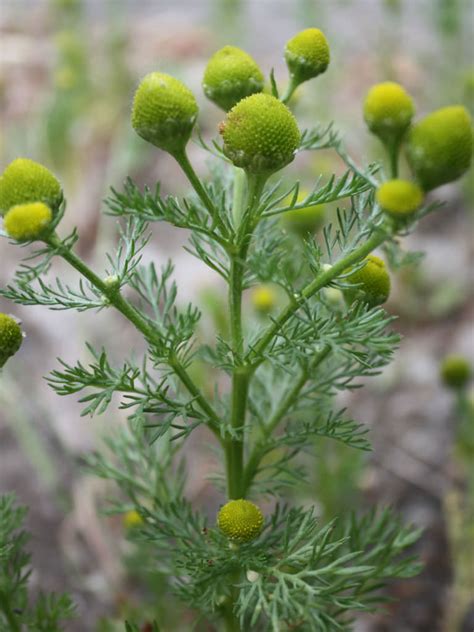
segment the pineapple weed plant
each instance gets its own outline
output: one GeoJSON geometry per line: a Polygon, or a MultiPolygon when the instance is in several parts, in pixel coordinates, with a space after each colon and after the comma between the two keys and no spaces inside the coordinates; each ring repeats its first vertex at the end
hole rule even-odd
{"type": "MultiPolygon", "coordinates": [[[[392,320],[381,307],[390,293],[390,278],[382,258],[371,253],[381,247],[392,262],[404,259],[397,241],[438,204],[425,202],[425,192],[459,177],[468,169],[472,150],[472,129],[468,114],[460,105],[443,108],[413,124],[414,102],[399,84],[388,82],[371,87],[364,104],[364,121],[387,149],[388,174],[377,164],[362,169],[349,157],[333,125],[301,131],[288,105],[297,86],[322,74],[329,65],[329,46],[322,32],[311,27],[286,43],[285,56],[289,72],[288,89],[280,95],[272,72],[267,89],[262,72],[249,54],[228,45],[211,57],[203,78],[204,94],[227,113],[219,128],[222,142],[199,143],[212,157],[211,179],[203,181],[192,168],[186,149],[199,112],[195,97],[181,81],[158,71],[147,75],[139,85],[133,103],[132,124],[139,136],[174,157],[194,190],[187,198],[162,197],[159,186],[141,191],[129,179],[122,193],[112,190],[107,212],[121,221],[120,241],[103,274],[93,271],[74,251],[78,233],[62,237],[57,231],[66,206],[60,183],[46,167],[21,157],[7,166],[0,180],[0,200],[4,236],[22,245],[39,242],[1,295],[14,303],[80,310],[116,309],[143,335],[148,350],[140,362],[131,357],[115,367],[105,349],[89,348],[91,363],[66,364],[52,372],[48,380],[59,396],[83,392],[84,414],[103,414],[117,392],[130,415],[127,429],[116,429],[107,442],[107,454],[95,454],[88,463],[97,476],[116,482],[120,491],[111,511],[129,515],[129,536],[147,550],[145,566],[166,581],[166,588],[218,630],[349,630],[355,611],[372,611],[383,599],[377,592],[387,579],[413,576],[420,567],[405,551],[420,534],[384,509],[362,516],[341,516],[327,524],[319,524],[313,506],[291,507],[281,500],[285,487],[307,481],[300,454],[309,451],[318,437],[329,437],[361,451],[369,449],[365,429],[334,403],[337,392],[355,387],[359,379],[379,373],[390,360],[400,338],[387,328],[392,320]],[[179,307],[170,264],[161,269],[140,263],[150,222],[164,222],[189,231],[189,250],[222,278],[228,287],[229,335],[216,335],[215,345],[201,344],[195,335],[201,313],[194,306],[179,307]],[[224,463],[215,480],[224,500],[216,519],[210,521],[184,497],[185,471],[179,455],[190,433],[205,425],[224,463]],[[332,148],[346,164],[346,173],[318,182],[302,197],[298,185],[276,177],[300,152],[332,148]],[[267,315],[256,323],[243,313],[243,293],[248,289],[271,284],[287,296],[279,312],[267,298],[260,303],[267,315]],[[81,276],[76,286],[46,277],[56,256],[65,259],[81,276]],[[313,237],[321,205],[346,200],[318,240],[313,237]],[[399,156],[404,149],[412,175],[407,181],[398,177],[399,156]],[[214,385],[212,396],[196,377],[195,365],[208,374],[214,385]]],[[[6,496],[0,507],[0,629],[16,632],[23,629],[56,630],[71,608],[68,598],[41,597],[37,605],[28,605],[23,537],[18,531],[22,514],[6,496]]],[[[18,322],[10,315],[0,315],[0,365],[19,349],[24,337],[18,322]]],[[[139,629],[136,623],[126,622],[128,632],[139,629]]]]}

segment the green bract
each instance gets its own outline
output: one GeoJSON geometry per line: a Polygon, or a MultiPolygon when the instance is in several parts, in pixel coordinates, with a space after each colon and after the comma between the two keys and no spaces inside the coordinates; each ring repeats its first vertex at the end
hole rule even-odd
{"type": "Polygon", "coordinates": [[[264,77],[257,64],[251,56],[241,49],[234,46],[225,46],[214,54],[210,59],[206,67],[203,80],[203,89],[207,97],[225,111],[230,109],[243,98],[262,91],[264,86],[264,77]]]}
{"type": "Polygon", "coordinates": [[[454,180],[462,176],[468,169],[471,163],[473,147],[472,120],[468,112],[463,106],[450,106],[434,111],[413,126],[408,135],[406,148],[408,161],[413,172],[423,188],[427,191],[454,180]]]}
{"type": "Polygon", "coordinates": [[[62,199],[61,185],[54,175],[43,165],[26,158],[17,158],[7,166],[0,178],[0,214],[4,215],[12,206],[34,202],[42,202],[49,206],[53,211],[57,209],[62,199]]]}
{"type": "Polygon", "coordinates": [[[135,94],[132,112],[132,124],[134,129],[143,139],[168,152],[173,153],[182,151],[187,143],[196,120],[198,108],[194,95],[182,82],[167,74],[153,71],[142,80],[135,94]]]}
{"type": "Polygon", "coordinates": [[[394,82],[385,82],[373,86],[369,91],[364,102],[364,118],[370,130],[385,142],[391,142],[402,137],[410,125],[414,112],[414,106],[411,98],[401,85],[394,82]]]}
{"type": "Polygon", "coordinates": [[[7,360],[19,350],[23,340],[23,335],[20,327],[16,320],[7,314],[0,313],[0,368],[3,367],[7,360]]]}
{"type": "Polygon", "coordinates": [[[235,165],[255,174],[270,174],[282,168],[293,160],[300,141],[300,133],[295,118],[288,108],[275,97],[265,94],[254,94],[244,99],[231,109],[220,129],[224,142],[224,152],[232,161],[235,165]]]}
{"type": "Polygon", "coordinates": [[[382,184],[378,189],[376,193],[376,199],[383,211],[396,219],[402,219],[410,216],[418,209],[423,200],[423,192],[418,185],[406,180],[398,179],[393,179],[382,184]]]}
{"type": "Polygon", "coordinates": [[[264,517],[258,506],[248,500],[240,499],[238,500],[232,500],[225,504],[219,511],[217,520],[219,529],[230,539],[239,542],[247,542],[252,540],[259,535],[263,527],[264,517]]]}
{"type": "Polygon", "coordinates": [[[463,355],[453,354],[444,358],[441,365],[441,376],[444,383],[449,387],[455,389],[459,389],[465,387],[469,381],[471,376],[471,368],[468,361],[463,355]]]}
{"type": "Polygon", "coordinates": [[[315,77],[322,73],[327,69],[330,59],[330,52],[328,43],[324,34],[318,28],[310,28],[302,31],[288,41],[285,47],[285,59],[290,73],[300,83],[315,77]]]}
{"type": "Polygon", "coordinates": [[[13,206],[6,214],[4,220],[4,226],[5,230],[9,236],[18,241],[26,241],[35,239],[41,236],[45,231],[53,219],[53,215],[50,207],[41,202],[37,202],[13,206]]]}
{"type": "Polygon", "coordinates": [[[373,255],[369,255],[366,259],[365,265],[351,274],[346,279],[347,282],[359,286],[353,289],[345,290],[346,297],[351,301],[356,299],[368,304],[371,308],[382,304],[388,299],[390,292],[390,278],[383,260],[377,256],[373,255]]]}

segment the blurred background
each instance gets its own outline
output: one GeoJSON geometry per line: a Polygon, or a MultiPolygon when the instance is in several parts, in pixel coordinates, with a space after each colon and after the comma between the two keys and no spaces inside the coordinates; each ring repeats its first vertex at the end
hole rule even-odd
{"type": "MultiPolygon", "coordinates": [[[[128,175],[141,185],[162,181],[164,193],[186,193],[186,181],[168,156],[152,148],[134,134],[129,122],[131,99],[139,78],[153,69],[175,74],[194,90],[201,108],[199,127],[205,139],[214,137],[223,114],[203,96],[200,84],[206,60],[225,43],[239,46],[253,55],[267,76],[273,67],[280,87],[287,82],[282,46],[297,31],[314,25],[326,32],[332,57],[328,73],[299,89],[294,107],[302,127],[335,121],[352,156],[361,164],[384,159],[380,146],[367,130],[361,114],[363,97],[372,84],[389,79],[401,82],[417,102],[417,117],[444,105],[460,103],[474,110],[474,4],[469,0],[147,0],[0,0],[0,170],[19,155],[45,163],[61,179],[69,203],[62,231],[78,226],[80,254],[101,271],[116,239],[116,221],[100,212],[110,186],[120,188],[128,175]]],[[[425,254],[393,275],[394,290],[386,309],[399,317],[394,326],[404,337],[391,367],[363,388],[340,397],[354,418],[368,425],[374,452],[360,455],[330,442],[316,446],[310,486],[292,495],[299,502],[316,502],[323,518],[357,507],[388,503],[425,530],[416,550],[426,567],[419,577],[390,585],[386,594],[397,599],[382,615],[357,618],[357,632],[472,631],[474,627],[474,459],[472,382],[462,391],[446,388],[440,377],[440,363],[447,354],[462,354],[473,365],[474,351],[472,261],[474,242],[472,238],[474,185],[472,175],[431,195],[445,202],[445,208],[427,218],[401,246],[405,251],[425,254]]],[[[80,622],[67,624],[70,631],[116,630],[113,622],[131,612],[154,614],[152,597],[135,578],[124,537],[127,527],[121,518],[101,516],[106,489],[82,468],[83,456],[100,445],[100,438],[125,419],[113,409],[96,419],[81,418],[76,398],[57,398],[42,377],[57,366],[56,356],[69,361],[88,360],[84,341],[106,346],[117,360],[142,344],[120,317],[107,311],[94,313],[48,312],[42,308],[21,308],[0,299],[0,311],[20,317],[27,337],[20,353],[7,366],[0,378],[0,492],[15,491],[21,503],[28,504],[34,567],[33,590],[70,590],[79,609],[80,622]]],[[[205,309],[219,310],[220,282],[182,248],[187,236],[160,223],[146,255],[160,263],[173,258],[182,301],[191,299],[205,309]]],[[[188,469],[194,472],[188,490],[190,498],[203,505],[216,493],[207,479],[209,460],[204,434],[189,441],[188,469]]],[[[291,168],[308,188],[320,174],[342,173],[344,167],[331,151],[310,154],[291,168]]],[[[1,240],[0,285],[6,286],[24,252],[1,240]]],[[[207,155],[195,144],[189,150],[197,171],[205,175],[207,155]]],[[[171,613],[160,613],[171,630],[192,629],[185,623],[179,626],[171,613]]],[[[213,325],[210,318],[202,323],[201,338],[210,338],[213,325]]],[[[58,263],[55,269],[62,278],[74,280],[75,275],[58,263]]],[[[183,606],[174,604],[184,621],[193,621],[183,606]]],[[[334,209],[327,208],[324,221],[329,221],[334,209]]]]}

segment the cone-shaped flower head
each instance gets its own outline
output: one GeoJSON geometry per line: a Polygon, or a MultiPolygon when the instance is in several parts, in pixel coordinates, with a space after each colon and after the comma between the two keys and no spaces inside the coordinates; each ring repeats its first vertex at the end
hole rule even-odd
{"type": "Polygon", "coordinates": [[[298,83],[301,83],[317,76],[325,71],[329,65],[330,57],[330,51],[328,43],[324,34],[318,28],[310,28],[300,32],[287,42],[285,49],[285,58],[290,74],[294,76],[298,83]]]}
{"type": "Polygon", "coordinates": [[[261,314],[267,314],[273,310],[277,303],[278,295],[274,288],[270,285],[263,284],[254,288],[252,292],[251,298],[254,309],[261,314]]]}
{"type": "Polygon", "coordinates": [[[444,358],[441,365],[441,377],[444,383],[449,387],[455,389],[459,389],[465,387],[469,381],[471,376],[471,368],[468,361],[463,355],[453,354],[444,358]]]}
{"type": "Polygon", "coordinates": [[[462,106],[449,106],[435,111],[428,115],[412,127],[408,135],[406,148],[408,161],[413,172],[423,188],[429,190],[455,180],[463,175],[468,169],[471,163],[473,144],[472,122],[468,111],[462,106]]]}
{"type": "Polygon", "coordinates": [[[175,153],[183,150],[188,141],[197,117],[198,107],[194,95],[181,81],[167,74],[158,72],[152,72],[144,77],[135,93],[132,112],[132,125],[136,132],[145,140],[170,153],[175,153]]]}
{"type": "Polygon", "coordinates": [[[0,214],[4,215],[12,206],[34,202],[42,202],[50,207],[53,211],[57,209],[62,199],[61,185],[54,175],[44,166],[31,160],[23,158],[17,158],[7,166],[0,178],[0,214]]]}
{"type": "Polygon", "coordinates": [[[243,98],[262,91],[264,86],[264,77],[259,67],[252,57],[239,48],[232,46],[225,46],[214,54],[210,59],[205,70],[203,81],[203,89],[207,97],[225,111],[230,109],[243,98]]]}
{"type": "Polygon", "coordinates": [[[7,360],[19,350],[23,340],[23,335],[20,326],[14,318],[6,314],[0,313],[0,368],[3,367],[7,360]]]}
{"type": "Polygon", "coordinates": [[[384,82],[373,86],[369,91],[364,102],[364,118],[371,132],[378,136],[383,142],[388,143],[399,140],[404,134],[408,128],[414,115],[414,105],[412,99],[402,86],[394,82],[384,82]]]}
{"type": "Polygon", "coordinates": [[[25,241],[37,239],[43,235],[47,229],[53,218],[53,214],[49,206],[41,202],[33,202],[35,203],[24,204],[13,206],[6,214],[4,218],[4,228],[9,236],[18,241],[25,241]]]}
{"type": "Polygon", "coordinates": [[[218,514],[217,521],[219,529],[230,539],[241,543],[251,541],[259,535],[263,527],[264,521],[264,517],[258,506],[248,500],[241,499],[228,501],[221,509],[218,514]]]}
{"type": "Polygon", "coordinates": [[[250,173],[268,175],[282,168],[293,160],[300,141],[300,133],[295,118],[288,108],[276,98],[270,95],[261,93],[252,95],[242,100],[230,110],[225,121],[219,127],[224,140],[224,152],[236,166],[243,168],[250,173]]]}
{"type": "Polygon", "coordinates": [[[423,192],[418,185],[407,180],[397,179],[393,179],[382,184],[378,189],[376,193],[376,197],[377,201],[384,212],[396,219],[404,219],[410,217],[421,205],[424,197],[423,192]]]}
{"type": "MultiPolygon", "coordinates": [[[[287,229],[303,238],[307,238],[309,235],[313,235],[324,224],[325,214],[325,206],[322,204],[319,205],[309,206],[289,211],[283,214],[282,218],[283,224],[287,229]]],[[[297,202],[302,202],[307,196],[307,192],[303,191],[298,196],[297,202]]],[[[289,205],[292,199],[287,199],[289,205]]]]}
{"type": "Polygon", "coordinates": [[[365,260],[365,265],[348,276],[344,281],[359,286],[353,289],[345,290],[345,294],[348,299],[352,301],[357,299],[373,307],[383,304],[387,300],[390,293],[390,278],[383,260],[375,255],[369,255],[365,260]]]}

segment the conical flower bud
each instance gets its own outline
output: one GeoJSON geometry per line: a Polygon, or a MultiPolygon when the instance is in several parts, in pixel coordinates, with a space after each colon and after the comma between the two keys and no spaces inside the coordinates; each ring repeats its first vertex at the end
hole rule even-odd
{"type": "Polygon", "coordinates": [[[52,212],[49,206],[41,202],[32,203],[13,206],[6,214],[4,218],[4,228],[9,236],[18,241],[27,241],[39,238],[44,234],[53,218],[52,212]]]}
{"type": "Polygon", "coordinates": [[[244,51],[234,46],[225,46],[214,54],[210,59],[206,67],[203,80],[203,89],[206,96],[226,112],[242,99],[252,94],[262,92],[264,85],[264,77],[254,59],[244,51]]]}
{"type": "Polygon", "coordinates": [[[365,261],[365,265],[345,278],[345,282],[359,286],[352,289],[344,290],[346,297],[349,301],[359,300],[373,307],[383,304],[387,300],[390,293],[390,278],[383,260],[375,255],[369,255],[365,261]]]}
{"type": "Polygon", "coordinates": [[[382,184],[378,189],[376,193],[376,199],[383,211],[395,219],[404,219],[409,217],[421,206],[423,199],[423,192],[418,185],[406,180],[398,179],[393,179],[382,184]]]}
{"type": "Polygon", "coordinates": [[[240,543],[249,542],[258,536],[262,530],[264,522],[264,517],[258,506],[248,500],[241,499],[228,501],[221,509],[218,514],[217,521],[219,529],[230,539],[240,543]]]}
{"type": "Polygon", "coordinates": [[[194,95],[182,82],[164,73],[152,72],[142,80],[135,94],[132,112],[132,125],[135,130],[143,139],[172,154],[183,150],[187,143],[196,120],[198,108],[194,95]]]}
{"type": "Polygon", "coordinates": [[[3,367],[7,360],[15,354],[19,349],[23,340],[23,335],[20,326],[15,319],[8,315],[0,312],[0,368],[3,367]]]}
{"type": "Polygon", "coordinates": [[[471,163],[473,144],[472,122],[468,111],[462,106],[450,106],[434,111],[413,126],[408,135],[406,148],[408,161],[413,172],[423,188],[427,191],[459,178],[467,171],[471,163]]]}
{"type": "Polygon", "coordinates": [[[325,71],[329,65],[330,57],[330,51],[328,43],[324,34],[318,28],[310,28],[300,32],[288,41],[285,47],[285,59],[290,73],[295,79],[297,83],[301,83],[317,76],[325,71]]]}
{"type": "Polygon", "coordinates": [[[455,389],[460,389],[465,387],[471,378],[471,368],[466,358],[461,355],[453,354],[445,357],[441,365],[441,377],[446,386],[455,389]]]}
{"type": "Polygon", "coordinates": [[[0,214],[4,215],[13,206],[35,202],[42,202],[51,208],[54,212],[58,208],[63,196],[60,183],[52,173],[44,166],[31,160],[23,158],[19,158],[11,162],[0,177],[0,214]]]}
{"type": "Polygon", "coordinates": [[[221,125],[220,131],[224,140],[224,152],[236,166],[243,168],[250,173],[268,175],[282,168],[293,160],[300,141],[300,134],[296,120],[290,110],[275,97],[265,94],[254,94],[242,100],[230,110],[225,121],[221,125]]]}
{"type": "Polygon", "coordinates": [[[414,107],[412,99],[400,84],[393,82],[385,82],[373,86],[369,91],[364,102],[364,118],[371,132],[380,138],[384,143],[391,143],[399,140],[406,132],[410,124],[414,114],[414,107]]]}

